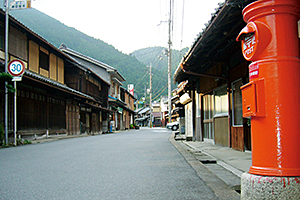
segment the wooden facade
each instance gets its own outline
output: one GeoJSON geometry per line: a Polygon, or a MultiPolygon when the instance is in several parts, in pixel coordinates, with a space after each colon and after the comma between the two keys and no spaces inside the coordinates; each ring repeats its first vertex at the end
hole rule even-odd
{"type": "Polygon", "coordinates": [[[17,84],[17,119],[18,131],[25,133],[29,131],[33,131],[39,134],[46,133],[47,130],[51,132],[60,133],[66,133],[66,117],[65,113],[66,109],[66,99],[62,96],[52,93],[53,89],[44,86],[40,84],[38,86],[34,81],[28,80],[25,76],[22,82],[17,84]]]}
{"type": "Polygon", "coordinates": [[[245,150],[244,147],[244,132],[243,127],[231,127],[231,147],[236,150],[244,151],[245,150]]]}
{"type": "MultiPolygon", "coordinates": [[[[124,87],[119,87],[118,85],[119,90],[112,90],[116,92],[111,93],[111,95],[118,96],[116,97],[111,96],[110,95],[109,104],[113,111],[114,110],[111,117],[111,121],[114,121],[116,131],[117,130],[126,130],[130,128],[130,124],[133,124],[134,120],[134,100],[135,100],[134,96],[129,93],[124,87]],[[121,98],[117,98],[117,97],[120,97],[121,98]]],[[[117,87],[115,83],[115,88],[117,87]]]]}
{"type": "MultiPolygon", "coordinates": [[[[108,108],[108,98],[109,84],[96,74],[92,72],[58,49],[49,43],[44,39],[20,23],[12,17],[10,17],[9,36],[9,60],[15,59],[19,59],[24,62],[26,70],[21,81],[17,82],[17,88],[16,92],[17,96],[17,134],[23,137],[57,134],[79,134],[83,133],[92,134],[100,134],[108,128],[108,124],[103,124],[103,121],[108,122],[109,114],[111,112],[108,108]]],[[[13,94],[9,94],[8,119],[8,130],[10,137],[13,131],[14,121],[14,113],[13,94]]],[[[1,70],[4,71],[4,45],[4,35],[0,35],[0,60],[1,70]]],[[[1,123],[4,122],[4,95],[2,92],[0,100],[0,117],[1,123]]],[[[0,28],[4,28],[4,13],[0,10],[0,28]]],[[[5,87],[1,85],[2,90],[5,87]]]]}
{"type": "Polygon", "coordinates": [[[236,37],[241,29],[245,26],[242,16],[242,7],[237,7],[229,6],[226,1],[225,4],[220,6],[216,11],[211,20],[209,25],[199,36],[176,70],[174,80],[179,83],[188,81],[187,89],[191,94],[195,94],[197,98],[193,98],[193,110],[196,115],[192,121],[193,128],[193,140],[203,140],[207,139],[219,145],[230,147],[242,151],[247,150],[251,150],[251,133],[249,125],[249,119],[243,118],[242,113],[242,99],[240,87],[249,81],[248,68],[249,63],[242,56],[240,43],[235,41],[236,37]]]}
{"type": "Polygon", "coordinates": [[[103,123],[102,119],[107,119],[109,112],[107,108],[108,104],[108,95],[109,85],[99,77],[90,71],[85,66],[77,67],[70,63],[65,66],[65,83],[70,87],[74,89],[90,96],[94,98],[97,103],[91,101],[87,101],[79,103],[73,110],[79,113],[78,119],[72,127],[77,126],[77,131],[75,132],[96,134],[100,132],[107,132],[107,130],[103,130],[103,123]],[[76,125],[79,123],[79,126],[76,125]]]}
{"type": "MultiPolygon", "coordinates": [[[[52,86],[52,83],[63,84],[64,82],[64,56],[56,49],[51,45],[42,39],[12,18],[10,19],[9,34],[9,60],[16,59],[20,59],[25,63],[26,71],[21,82],[17,82],[17,126],[18,134],[22,135],[31,134],[37,134],[66,133],[66,117],[65,113],[66,107],[66,96],[59,90],[52,86]],[[43,62],[41,54],[43,54],[45,59],[43,62]],[[46,63],[46,65],[42,67],[42,63],[46,63]]],[[[10,134],[13,129],[14,121],[13,112],[14,114],[12,94],[9,94],[8,130],[10,134]]],[[[3,113],[4,107],[4,94],[1,99],[1,112],[3,113]]],[[[0,59],[4,60],[3,46],[0,49],[0,59]]],[[[3,114],[1,120],[2,122],[4,119],[4,114],[3,114]]],[[[1,27],[3,27],[4,22],[1,22],[1,27]]],[[[0,15],[4,15],[1,11],[0,15]]]]}
{"type": "Polygon", "coordinates": [[[134,122],[134,109],[135,111],[134,104],[135,98],[129,91],[122,87],[121,88],[121,100],[123,100],[126,104],[127,105],[123,107],[123,129],[127,129],[126,130],[130,128],[130,124],[133,124],[134,122]]]}

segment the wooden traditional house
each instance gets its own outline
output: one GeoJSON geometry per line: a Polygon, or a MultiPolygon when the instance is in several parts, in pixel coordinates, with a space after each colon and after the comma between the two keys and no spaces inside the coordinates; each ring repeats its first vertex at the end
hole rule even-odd
{"type": "MultiPolygon", "coordinates": [[[[103,132],[107,132],[110,130],[110,126],[113,126],[113,130],[125,129],[123,126],[123,112],[124,108],[127,108],[126,104],[121,98],[121,89],[122,83],[125,79],[118,71],[118,70],[111,66],[88,56],[80,53],[67,47],[66,45],[61,45],[59,49],[63,52],[67,54],[71,57],[76,61],[77,65],[82,67],[86,70],[74,72],[71,76],[67,76],[67,82],[75,87],[80,91],[86,92],[98,101],[95,107],[94,103],[92,109],[87,109],[84,107],[81,108],[81,112],[86,112],[85,118],[83,114],[82,126],[89,130],[93,130],[90,127],[91,123],[94,124],[98,122],[100,118],[100,128],[103,132]],[[77,82],[73,83],[75,81],[76,77],[80,79],[77,82]],[[83,71],[88,70],[85,72],[83,71]]],[[[72,66],[69,71],[70,73],[72,70],[72,66]]],[[[98,127],[98,124],[95,125],[98,127]]]]}
{"type": "Polygon", "coordinates": [[[123,119],[122,125],[123,125],[122,129],[128,129],[130,128],[130,124],[133,124],[134,122],[134,101],[136,100],[135,98],[126,88],[122,87],[121,88],[121,100],[126,103],[126,106],[124,106],[123,113],[122,121],[123,119]]]}
{"type": "Polygon", "coordinates": [[[240,87],[249,81],[248,70],[249,63],[245,61],[242,55],[240,43],[235,41],[239,32],[245,25],[242,14],[242,9],[254,0],[245,0],[241,1],[227,0],[216,10],[204,31],[200,33],[197,39],[188,52],[183,58],[174,75],[174,81],[180,83],[187,80],[184,90],[188,92],[192,101],[190,106],[192,111],[186,113],[185,120],[190,119],[189,125],[192,130],[192,134],[193,140],[210,141],[216,144],[234,148],[240,150],[250,150],[251,146],[249,120],[242,117],[242,100],[240,87]]]}
{"type": "Polygon", "coordinates": [[[145,107],[135,110],[135,124],[137,124],[139,126],[150,126],[150,117],[151,111],[149,107],[145,107]]]}
{"type": "Polygon", "coordinates": [[[80,131],[94,134],[96,133],[109,132],[109,115],[112,111],[108,109],[108,94],[110,86],[107,70],[105,67],[101,67],[102,63],[69,48],[63,44],[58,48],[64,53],[69,55],[74,61],[66,64],[65,69],[65,81],[68,86],[76,90],[86,94],[92,97],[95,101],[87,100],[84,102],[79,103],[76,108],[69,106],[69,110],[78,110],[80,122],[80,131]]]}
{"type": "MultiPolygon", "coordinates": [[[[17,134],[22,136],[58,134],[76,134],[80,133],[79,112],[80,106],[78,105],[88,102],[92,104],[97,104],[98,100],[89,95],[72,88],[65,84],[65,80],[66,74],[65,67],[74,64],[74,60],[18,21],[10,16],[9,21],[9,60],[16,59],[22,60],[25,64],[25,72],[21,81],[17,82],[17,122],[17,134]]],[[[4,38],[5,14],[1,9],[0,14],[0,46],[0,64],[4,72],[4,38]]],[[[10,135],[13,132],[14,118],[13,94],[9,94],[8,131],[10,135]]],[[[0,101],[1,122],[4,122],[4,95],[3,92],[0,101]]]]}
{"type": "Polygon", "coordinates": [[[127,105],[125,101],[125,93],[123,89],[122,91],[123,83],[121,83],[125,81],[125,78],[115,69],[113,69],[109,71],[110,73],[111,86],[109,96],[109,105],[110,109],[114,111],[111,117],[111,121],[112,121],[114,125],[116,130],[119,130],[127,128],[125,121],[124,123],[122,122],[126,120],[122,118],[125,116],[124,115],[124,111],[127,107],[127,105]]]}
{"type": "Polygon", "coordinates": [[[153,127],[161,127],[162,125],[162,114],[160,104],[159,102],[152,102],[152,123],[153,127]]]}
{"type": "Polygon", "coordinates": [[[75,89],[91,96],[97,100],[97,104],[92,104],[89,102],[81,104],[80,113],[82,129],[86,129],[89,131],[95,132],[99,131],[108,132],[110,128],[109,125],[113,126],[113,130],[128,129],[130,122],[133,123],[134,105],[134,97],[127,92],[122,86],[125,79],[116,69],[106,64],[69,48],[66,45],[62,44],[59,49],[63,52],[67,54],[75,60],[76,62],[66,66],[66,84],[75,89]],[[93,106],[90,110],[86,105],[93,106]]]}
{"type": "Polygon", "coordinates": [[[168,98],[166,97],[161,97],[160,102],[161,120],[162,118],[161,124],[162,122],[162,126],[166,126],[167,122],[166,116],[168,112],[168,98]]]}

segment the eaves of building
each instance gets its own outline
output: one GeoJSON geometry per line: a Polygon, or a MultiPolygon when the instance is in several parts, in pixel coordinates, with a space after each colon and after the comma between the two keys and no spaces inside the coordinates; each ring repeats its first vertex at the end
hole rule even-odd
{"type": "Polygon", "coordinates": [[[48,86],[53,88],[56,89],[60,90],[69,94],[90,100],[97,102],[96,101],[93,97],[73,89],[65,85],[58,82],[54,81],[50,79],[35,73],[28,70],[25,70],[24,77],[48,86]]]}
{"type": "Polygon", "coordinates": [[[221,79],[227,79],[226,74],[208,74],[207,71],[212,67],[222,62],[226,63],[228,58],[226,55],[228,50],[234,46],[237,45],[236,38],[240,30],[245,26],[245,22],[243,21],[242,10],[246,6],[255,0],[227,0],[217,8],[211,19],[204,30],[200,33],[198,37],[188,52],[183,58],[181,62],[177,68],[174,74],[173,81],[179,83],[186,80],[192,80],[199,76],[202,76],[221,79]]]}
{"type": "MultiPolygon", "coordinates": [[[[96,60],[84,55],[69,48],[66,45],[62,44],[59,48],[61,51],[68,55],[69,55],[70,58],[72,58],[72,64],[86,72],[90,72],[92,73],[109,86],[111,85],[108,80],[109,78],[107,77],[105,81],[105,78],[101,74],[97,72],[97,68],[99,67],[107,71],[107,67],[104,66],[104,63],[97,61],[100,63],[96,64],[96,60]],[[91,64],[89,65],[88,65],[80,61],[81,60],[83,60],[91,64]]],[[[106,75],[109,76],[109,74],[106,75]]]]}
{"type": "MultiPolygon", "coordinates": [[[[117,81],[123,82],[127,80],[119,73],[117,69],[107,64],[90,57],[86,55],[80,53],[72,49],[68,48],[65,44],[61,44],[61,45],[59,48],[61,51],[66,53],[73,57],[73,58],[76,57],[86,61],[96,66],[104,69],[113,77],[117,78],[119,80],[117,81]]],[[[95,71],[94,69],[94,73],[96,73],[95,71]]]]}

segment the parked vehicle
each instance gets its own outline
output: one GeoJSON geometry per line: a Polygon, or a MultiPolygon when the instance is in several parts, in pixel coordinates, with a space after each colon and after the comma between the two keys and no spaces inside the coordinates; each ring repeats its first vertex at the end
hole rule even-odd
{"type": "Polygon", "coordinates": [[[179,129],[179,122],[177,121],[173,122],[171,122],[166,125],[167,130],[168,129],[172,129],[171,130],[175,131],[179,129]]]}

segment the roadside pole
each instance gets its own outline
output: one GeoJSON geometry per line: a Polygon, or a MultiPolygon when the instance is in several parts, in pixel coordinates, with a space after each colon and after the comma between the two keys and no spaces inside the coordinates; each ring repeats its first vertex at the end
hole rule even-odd
{"type": "Polygon", "coordinates": [[[14,95],[14,146],[17,146],[17,84],[15,80],[14,82],[14,86],[15,90],[14,95]]]}
{"type": "MultiPolygon", "coordinates": [[[[8,48],[9,26],[9,11],[10,9],[15,10],[31,8],[31,0],[26,0],[12,1],[10,5],[9,0],[6,0],[5,3],[5,73],[9,73],[10,74],[14,77],[13,82],[14,80],[14,89],[17,86],[16,81],[21,81],[22,76],[25,71],[25,67],[24,63],[20,60],[16,60],[12,61],[8,66],[9,56],[8,48]]],[[[8,142],[8,90],[6,86],[8,83],[6,80],[5,85],[5,143],[7,146],[8,142]]],[[[16,146],[17,144],[16,140],[17,122],[16,124],[17,116],[17,107],[16,109],[17,101],[17,95],[15,90],[14,99],[14,145],[16,146]]]]}
{"type": "Polygon", "coordinates": [[[152,128],[152,64],[150,61],[150,128],[152,128]]]}
{"type": "Polygon", "coordinates": [[[171,103],[171,67],[172,65],[171,60],[172,52],[171,47],[172,43],[171,38],[171,28],[172,20],[171,22],[172,16],[172,0],[170,0],[170,8],[169,19],[168,24],[169,22],[169,33],[168,50],[168,104],[169,120],[168,120],[170,124],[171,120],[171,112],[172,108],[171,103]]]}
{"type": "MultiPolygon", "coordinates": [[[[7,73],[8,59],[8,38],[9,20],[9,0],[6,0],[5,5],[5,73],[7,73]]],[[[8,82],[6,80],[5,82],[5,143],[7,146],[8,142],[8,90],[6,86],[8,82]]]]}
{"type": "Polygon", "coordinates": [[[22,77],[25,71],[25,65],[22,60],[15,59],[11,61],[10,61],[7,69],[9,74],[13,76],[13,77],[12,81],[14,82],[14,86],[15,90],[14,95],[14,126],[13,130],[14,134],[14,145],[17,146],[17,83],[15,82],[23,80],[22,79],[22,77]]]}

